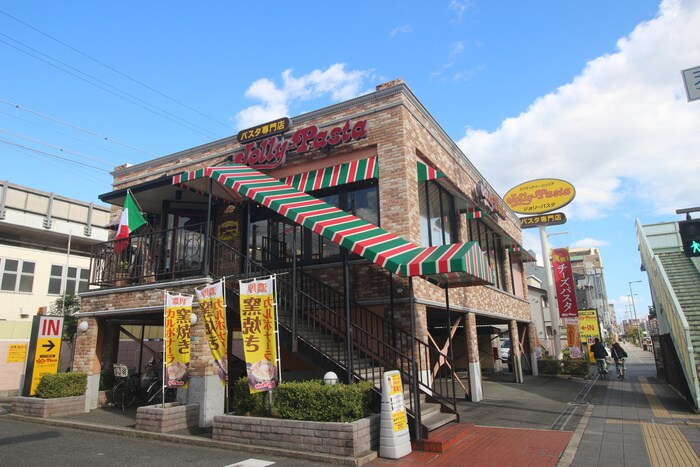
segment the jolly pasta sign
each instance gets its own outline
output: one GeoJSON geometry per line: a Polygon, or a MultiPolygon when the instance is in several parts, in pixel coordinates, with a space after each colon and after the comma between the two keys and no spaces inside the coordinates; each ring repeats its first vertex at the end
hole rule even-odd
{"type": "Polygon", "coordinates": [[[557,179],[536,179],[518,185],[509,190],[503,198],[505,202],[514,212],[522,214],[543,214],[556,210],[565,206],[571,202],[575,196],[575,189],[572,184],[566,181],[557,179]]]}

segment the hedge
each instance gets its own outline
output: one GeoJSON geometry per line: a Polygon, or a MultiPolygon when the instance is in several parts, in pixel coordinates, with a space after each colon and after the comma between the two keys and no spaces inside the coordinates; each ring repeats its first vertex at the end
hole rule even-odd
{"type": "Polygon", "coordinates": [[[231,388],[231,406],[235,413],[241,415],[255,415],[260,416],[272,412],[277,418],[297,420],[329,422],[351,422],[365,417],[369,411],[371,399],[371,384],[367,382],[361,382],[350,385],[340,383],[333,385],[327,385],[319,380],[300,382],[283,382],[273,391],[272,404],[271,410],[268,410],[268,392],[250,394],[247,378],[243,377],[235,381],[231,388]]]}
{"type": "Polygon", "coordinates": [[[562,360],[542,359],[537,361],[539,374],[548,375],[556,375],[560,374],[578,376],[588,376],[590,363],[586,360],[582,359],[570,359],[566,358],[562,360]]]}
{"type": "Polygon", "coordinates": [[[78,396],[85,394],[87,386],[87,374],[78,372],[47,374],[42,376],[36,390],[36,396],[40,398],[49,399],[78,396]]]}

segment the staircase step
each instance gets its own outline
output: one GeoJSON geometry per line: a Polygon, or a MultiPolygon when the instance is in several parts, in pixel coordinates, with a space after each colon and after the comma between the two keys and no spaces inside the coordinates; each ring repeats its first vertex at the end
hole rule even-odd
{"type": "Polygon", "coordinates": [[[445,413],[437,411],[424,416],[421,412],[421,422],[423,429],[429,433],[434,431],[450,423],[457,421],[457,415],[453,413],[445,413]]]}
{"type": "Polygon", "coordinates": [[[413,442],[412,447],[414,450],[432,452],[443,453],[470,436],[469,432],[472,430],[473,424],[450,423],[430,433],[429,438],[421,440],[420,442],[413,442]]]}

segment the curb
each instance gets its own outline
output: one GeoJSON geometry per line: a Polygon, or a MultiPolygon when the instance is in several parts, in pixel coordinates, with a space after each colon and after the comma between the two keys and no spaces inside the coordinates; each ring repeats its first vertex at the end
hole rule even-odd
{"type": "Polygon", "coordinates": [[[377,452],[372,451],[357,457],[345,457],[275,448],[266,446],[219,441],[207,438],[165,433],[158,433],[138,430],[130,428],[106,426],[66,420],[38,418],[12,414],[7,414],[2,416],[15,420],[70,428],[118,435],[137,438],[150,439],[175,443],[193,445],[203,447],[213,447],[230,450],[250,452],[257,454],[263,454],[280,457],[286,457],[306,460],[335,465],[362,466],[377,458],[377,452]]]}

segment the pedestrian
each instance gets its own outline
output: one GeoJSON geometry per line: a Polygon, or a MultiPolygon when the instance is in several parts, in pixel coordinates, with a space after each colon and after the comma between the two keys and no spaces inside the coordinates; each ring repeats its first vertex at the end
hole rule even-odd
{"type": "Polygon", "coordinates": [[[604,346],[601,342],[599,338],[594,338],[594,344],[590,347],[590,351],[594,353],[593,354],[597,364],[599,373],[602,374],[608,374],[606,367],[606,358],[608,355],[608,353],[604,346]]]}
{"type": "Polygon", "coordinates": [[[625,360],[628,356],[625,350],[621,346],[619,342],[615,342],[612,347],[611,352],[611,356],[615,362],[617,371],[617,378],[622,379],[624,378],[625,366],[625,360]]]}

